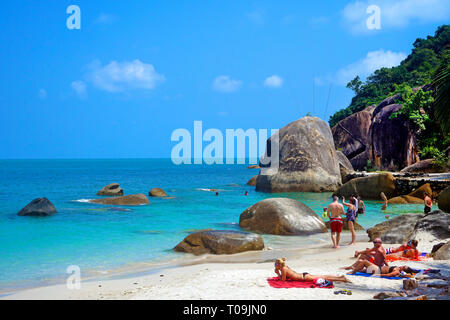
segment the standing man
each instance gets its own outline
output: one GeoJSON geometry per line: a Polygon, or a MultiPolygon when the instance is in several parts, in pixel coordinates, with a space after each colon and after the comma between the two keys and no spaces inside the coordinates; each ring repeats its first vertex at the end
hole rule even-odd
{"type": "Polygon", "coordinates": [[[430,196],[426,191],[424,194],[424,213],[427,214],[432,211],[432,201],[430,196]]]}
{"type": "Polygon", "coordinates": [[[343,205],[339,203],[339,199],[337,196],[333,196],[333,201],[328,207],[327,214],[330,221],[331,237],[333,244],[333,248],[338,248],[340,240],[340,234],[342,230],[343,224],[343,220],[341,216],[345,216],[343,205]]]}

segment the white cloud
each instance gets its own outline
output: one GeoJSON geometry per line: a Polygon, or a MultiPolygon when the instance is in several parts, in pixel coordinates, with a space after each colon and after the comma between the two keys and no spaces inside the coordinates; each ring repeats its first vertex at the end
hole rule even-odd
{"type": "Polygon", "coordinates": [[[110,92],[116,92],[123,91],[127,89],[139,89],[152,90],[159,84],[165,81],[165,77],[162,75],[157,73],[153,65],[144,63],[139,60],[121,62],[113,61],[103,67],[99,61],[94,61],[90,67],[91,71],[87,78],[98,88],[110,92]]]}
{"type": "Polygon", "coordinates": [[[278,88],[282,87],[283,83],[283,79],[280,77],[276,75],[273,75],[265,79],[264,84],[264,86],[272,88],[278,88]]]}
{"type": "Polygon", "coordinates": [[[381,22],[381,29],[386,28],[398,28],[405,27],[412,23],[421,22],[419,23],[436,22],[447,22],[450,17],[450,1],[446,0],[379,0],[377,1],[370,0],[356,1],[348,4],[342,11],[342,17],[345,23],[352,33],[367,33],[374,30],[367,29],[366,21],[371,14],[366,13],[367,8],[371,5],[376,5],[380,8],[381,22]]]}
{"type": "Polygon", "coordinates": [[[105,13],[100,13],[100,14],[95,21],[95,23],[103,25],[108,25],[114,23],[117,19],[118,18],[114,15],[105,13]]]}
{"type": "Polygon", "coordinates": [[[43,100],[47,98],[47,94],[46,90],[41,88],[40,90],[39,88],[38,94],[38,98],[43,100]]]}
{"type": "Polygon", "coordinates": [[[380,50],[368,52],[365,57],[338,70],[335,74],[324,77],[315,77],[314,81],[316,85],[323,85],[327,83],[334,83],[340,85],[345,85],[357,75],[363,80],[375,71],[383,67],[388,68],[399,65],[407,56],[404,52],[393,52],[388,50],[380,49],[380,50]]]}
{"type": "Polygon", "coordinates": [[[230,76],[226,75],[222,75],[215,78],[212,85],[212,88],[217,91],[226,93],[233,92],[237,90],[241,87],[242,83],[242,81],[230,78],[230,76]]]}
{"type": "Polygon", "coordinates": [[[77,80],[79,81],[74,81],[71,83],[71,87],[77,94],[80,98],[85,98],[86,96],[86,86],[85,82],[81,81],[77,80]]]}

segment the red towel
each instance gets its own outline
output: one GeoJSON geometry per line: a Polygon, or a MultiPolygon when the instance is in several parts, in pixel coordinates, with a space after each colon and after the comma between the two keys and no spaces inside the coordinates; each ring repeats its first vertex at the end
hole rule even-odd
{"type": "MultiPolygon", "coordinates": [[[[307,281],[289,280],[283,281],[278,278],[279,277],[275,277],[271,278],[267,278],[267,280],[270,286],[276,288],[322,288],[318,285],[314,284],[314,281],[307,281]]],[[[324,288],[334,288],[334,285],[324,288]]]]}

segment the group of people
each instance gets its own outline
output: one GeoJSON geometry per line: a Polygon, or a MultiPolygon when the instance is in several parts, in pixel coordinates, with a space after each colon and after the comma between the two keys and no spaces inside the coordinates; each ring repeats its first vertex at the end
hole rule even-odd
{"type": "Polygon", "coordinates": [[[347,224],[350,231],[352,235],[352,239],[350,245],[355,244],[356,238],[356,234],[354,228],[354,224],[357,220],[358,216],[365,213],[365,204],[358,195],[352,195],[350,198],[348,203],[345,202],[345,197],[342,197],[342,203],[343,204],[339,203],[339,199],[335,194],[333,197],[333,202],[328,206],[327,211],[327,215],[330,220],[331,237],[333,244],[333,248],[339,248],[340,236],[344,223],[344,219],[347,224]],[[344,206],[348,207],[347,208],[347,212],[344,211],[344,206]]]}
{"type": "MultiPolygon", "coordinates": [[[[389,257],[395,257],[414,258],[418,257],[419,253],[417,249],[418,241],[412,240],[396,248],[389,248],[385,249],[380,238],[376,238],[373,242],[373,247],[362,251],[355,251],[354,257],[358,259],[355,263],[350,266],[341,268],[345,270],[352,270],[347,274],[354,274],[358,272],[362,272],[383,277],[411,277],[418,271],[406,266],[390,266],[388,262],[389,257]]],[[[339,276],[331,275],[313,275],[307,272],[299,273],[293,270],[286,265],[286,258],[281,258],[275,260],[275,272],[280,280],[313,281],[318,278],[322,278],[329,281],[338,282],[351,282],[348,278],[343,275],[339,276]]]]}

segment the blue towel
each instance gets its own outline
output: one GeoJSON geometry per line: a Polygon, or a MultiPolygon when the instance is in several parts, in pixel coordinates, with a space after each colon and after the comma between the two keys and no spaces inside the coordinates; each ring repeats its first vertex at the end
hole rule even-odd
{"type": "MultiPolygon", "coordinates": [[[[371,277],[372,275],[372,274],[360,272],[356,272],[355,274],[349,274],[352,275],[356,276],[371,277]]],[[[399,280],[404,279],[406,278],[398,277],[381,277],[377,276],[378,278],[387,279],[392,279],[399,280]]]]}

